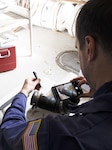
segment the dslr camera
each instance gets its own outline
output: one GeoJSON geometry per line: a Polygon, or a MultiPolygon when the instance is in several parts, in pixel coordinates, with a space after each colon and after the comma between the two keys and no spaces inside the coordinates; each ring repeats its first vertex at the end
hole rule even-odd
{"type": "Polygon", "coordinates": [[[80,102],[80,98],[79,98],[80,96],[83,92],[82,88],[80,87],[82,86],[78,86],[78,81],[76,80],[74,81],[73,81],[66,83],[58,85],[51,87],[52,95],[53,96],[46,96],[41,93],[40,95],[39,91],[34,91],[33,95],[32,95],[30,104],[32,105],[32,108],[40,107],[40,108],[48,110],[54,112],[62,114],[65,114],[73,112],[75,108],[76,108],[78,103],[80,102]]]}

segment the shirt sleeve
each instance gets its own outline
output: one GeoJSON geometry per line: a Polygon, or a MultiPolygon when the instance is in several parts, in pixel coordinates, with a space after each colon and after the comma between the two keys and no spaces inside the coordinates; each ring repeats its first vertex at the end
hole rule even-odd
{"type": "Polygon", "coordinates": [[[9,150],[11,149],[12,150],[12,148],[18,150],[22,149],[23,145],[22,147],[22,140],[21,138],[23,133],[27,126],[28,122],[26,122],[25,117],[26,101],[27,98],[26,97],[23,93],[20,93],[15,96],[13,101],[11,105],[6,111],[2,120],[2,122],[0,128],[0,146],[5,150],[7,150],[7,146],[9,150]]]}
{"type": "Polygon", "coordinates": [[[26,96],[24,94],[20,93],[15,96],[13,101],[11,105],[7,110],[4,115],[1,126],[1,128],[11,128],[12,125],[13,127],[16,126],[17,123],[18,125],[26,121],[25,118],[26,101],[26,96]]]}

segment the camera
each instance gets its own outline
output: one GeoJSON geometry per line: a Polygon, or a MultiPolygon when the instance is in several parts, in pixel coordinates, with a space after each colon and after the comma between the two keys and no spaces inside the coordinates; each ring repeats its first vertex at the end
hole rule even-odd
{"type": "Polygon", "coordinates": [[[66,83],[51,87],[52,95],[53,96],[46,96],[41,93],[40,95],[39,91],[34,91],[33,95],[32,95],[30,104],[32,105],[32,108],[36,107],[40,107],[40,108],[48,110],[54,112],[62,114],[65,114],[73,112],[77,105],[80,101],[80,96],[83,92],[82,88],[79,86],[78,85],[78,81],[77,80],[73,81],[66,83]]]}

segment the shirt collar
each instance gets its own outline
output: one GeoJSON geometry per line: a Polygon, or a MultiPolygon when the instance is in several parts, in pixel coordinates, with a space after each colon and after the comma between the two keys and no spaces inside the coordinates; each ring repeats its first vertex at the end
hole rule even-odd
{"type": "Polygon", "coordinates": [[[93,97],[95,97],[101,95],[103,94],[101,93],[111,93],[112,91],[112,81],[110,81],[106,83],[98,89],[95,93],[93,97]]]}
{"type": "Polygon", "coordinates": [[[105,112],[103,111],[108,112],[112,112],[112,94],[104,94],[106,95],[99,96],[81,105],[80,105],[76,111],[77,113],[88,114],[86,113],[90,113],[105,112]]]}

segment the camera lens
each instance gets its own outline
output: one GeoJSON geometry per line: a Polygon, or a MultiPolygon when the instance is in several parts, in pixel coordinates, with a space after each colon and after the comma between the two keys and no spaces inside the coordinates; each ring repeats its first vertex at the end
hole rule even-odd
{"type": "Polygon", "coordinates": [[[39,96],[39,92],[37,91],[36,90],[33,94],[32,98],[31,99],[31,105],[40,107],[41,108],[48,110],[53,111],[56,109],[56,103],[57,103],[54,97],[50,97],[50,96],[47,97],[41,94],[39,96]]]}

